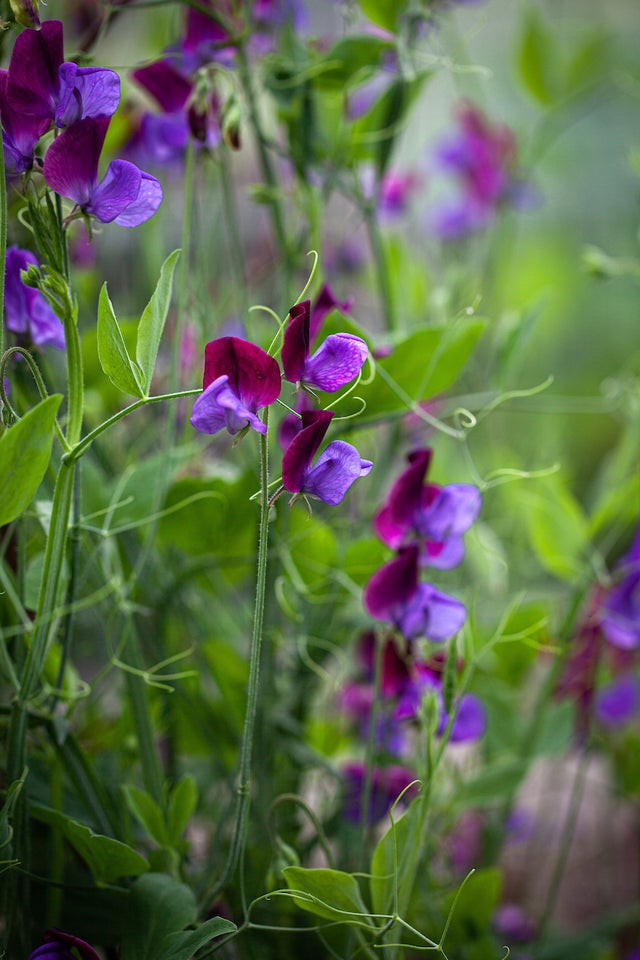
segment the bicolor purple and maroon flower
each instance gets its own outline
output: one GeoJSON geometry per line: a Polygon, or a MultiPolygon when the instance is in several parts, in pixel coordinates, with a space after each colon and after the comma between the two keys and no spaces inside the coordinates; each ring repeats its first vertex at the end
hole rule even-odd
{"type": "Polygon", "coordinates": [[[327,431],[333,415],[332,411],[302,411],[302,428],[293,439],[284,453],[282,467],[283,488],[294,495],[301,494],[315,497],[330,505],[339,504],[355,480],[369,473],[373,462],[361,458],[355,447],[343,441],[332,441],[312,464],[313,459],[327,431]]]}
{"type": "Polygon", "coordinates": [[[258,410],[275,402],[281,391],[281,378],[279,366],[275,360],[257,345],[237,337],[225,336],[210,342],[206,345],[203,384],[203,392],[195,401],[190,422],[199,431],[208,434],[215,434],[225,428],[233,437],[250,428],[262,434],[266,434],[267,426],[257,415],[258,410]]]}
{"type": "Polygon", "coordinates": [[[367,345],[360,337],[347,333],[330,334],[314,353],[310,356],[311,338],[311,302],[307,300],[297,304],[291,308],[289,322],[284,334],[282,357],[285,378],[293,383],[316,388],[328,392],[336,392],[356,377],[362,368],[368,355],[367,345]]]}

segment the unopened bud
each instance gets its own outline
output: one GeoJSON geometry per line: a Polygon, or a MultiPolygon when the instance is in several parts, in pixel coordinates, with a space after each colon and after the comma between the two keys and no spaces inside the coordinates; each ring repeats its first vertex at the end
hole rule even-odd
{"type": "Polygon", "coordinates": [[[240,106],[235,98],[231,98],[225,105],[223,112],[222,123],[222,134],[224,141],[229,148],[233,150],[237,150],[241,149],[241,131],[242,111],[240,106]]]}
{"type": "Polygon", "coordinates": [[[39,30],[41,26],[38,10],[38,0],[10,0],[11,9],[17,22],[23,26],[32,29],[39,30]]]}

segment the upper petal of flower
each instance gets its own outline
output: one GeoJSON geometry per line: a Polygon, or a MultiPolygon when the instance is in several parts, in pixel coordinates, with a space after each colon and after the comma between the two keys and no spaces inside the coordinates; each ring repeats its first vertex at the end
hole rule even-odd
{"type": "Polygon", "coordinates": [[[282,478],[285,489],[292,493],[300,492],[304,489],[309,466],[325,435],[333,415],[332,411],[314,411],[304,410],[302,414],[302,423],[303,427],[293,438],[283,456],[282,467],[282,478]]]}
{"type": "Polygon", "coordinates": [[[32,166],[34,147],[49,126],[49,118],[27,116],[23,111],[14,109],[7,98],[8,70],[0,70],[0,120],[4,132],[5,150],[9,152],[13,160],[7,164],[7,173],[20,173],[32,166]]]}
{"type": "Polygon", "coordinates": [[[51,189],[83,206],[90,201],[97,183],[97,171],[100,154],[109,122],[108,118],[86,118],[76,122],[62,132],[50,145],[44,159],[43,173],[46,182],[51,189]]]}
{"type": "Polygon", "coordinates": [[[163,59],[132,71],[132,77],[139,84],[154,98],[165,113],[174,113],[183,109],[191,93],[192,85],[190,81],[180,73],[168,59],[163,59]]]}
{"type": "Polygon", "coordinates": [[[384,565],[372,575],[364,589],[364,603],[366,611],[373,617],[394,623],[394,612],[398,607],[407,603],[417,589],[418,561],[418,546],[413,544],[400,550],[395,558],[384,565]]]}
{"type": "Polygon", "coordinates": [[[341,502],[349,488],[356,479],[369,473],[372,466],[371,461],[361,459],[359,453],[351,444],[339,440],[331,442],[318,458],[316,462],[307,472],[302,490],[318,498],[331,505],[341,502]]]}
{"type": "Polygon", "coordinates": [[[304,378],[305,365],[309,356],[310,346],[310,301],[306,300],[293,306],[290,311],[288,324],[284,333],[281,355],[285,379],[296,384],[304,378]]]}
{"type": "Polygon", "coordinates": [[[334,392],[353,380],[360,371],[368,355],[368,347],[361,338],[349,333],[339,333],[328,336],[314,354],[306,362],[301,379],[305,382],[327,392],[334,392]]]}
{"type": "Polygon", "coordinates": [[[124,208],[123,212],[115,217],[114,222],[121,226],[128,227],[134,227],[147,220],[155,213],[163,199],[163,189],[157,178],[143,171],[140,171],[140,184],[138,193],[135,199],[124,208]]]}
{"type": "Polygon", "coordinates": [[[60,86],[54,121],[58,127],[65,127],[87,117],[111,117],[118,107],[120,97],[120,78],[113,69],[94,67],[78,67],[74,62],[64,62],[59,69],[60,86]]]}
{"type": "Polygon", "coordinates": [[[424,480],[431,461],[432,451],[428,447],[414,451],[408,455],[409,465],[396,480],[388,494],[386,503],[374,520],[374,525],[380,539],[394,549],[400,542],[405,531],[413,528],[414,518],[422,503],[424,480]]]}
{"type": "Polygon", "coordinates": [[[9,66],[9,79],[7,89],[7,96],[13,109],[28,115],[53,118],[59,89],[59,68],[63,61],[63,26],[60,20],[50,20],[43,23],[39,31],[27,29],[18,35],[15,42],[9,66]]]}
{"type": "Polygon", "coordinates": [[[204,389],[214,380],[223,375],[228,376],[230,386],[247,407],[253,411],[272,403],[278,398],[281,388],[280,370],[276,360],[255,344],[237,337],[228,336],[219,338],[207,344],[205,350],[205,362],[203,384],[204,389]]]}
{"type": "Polygon", "coordinates": [[[354,300],[350,298],[342,302],[337,299],[328,284],[323,284],[317,297],[311,309],[310,318],[310,342],[312,343],[328,313],[335,309],[341,312],[346,313],[350,310],[354,300]]]}

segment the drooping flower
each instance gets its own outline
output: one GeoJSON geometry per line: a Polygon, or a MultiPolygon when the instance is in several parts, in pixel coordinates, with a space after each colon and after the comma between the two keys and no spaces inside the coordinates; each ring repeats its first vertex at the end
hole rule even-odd
{"type": "Polygon", "coordinates": [[[443,486],[423,483],[431,461],[431,449],[425,448],[408,454],[409,465],[397,479],[390,490],[385,504],[374,518],[374,527],[381,540],[394,550],[409,539],[419,537],[422,543],[420,558],[422,563],[443,569],[450,569],[463,560],[464,552],[463,536],[477,517],[481,506],[481,495],[476,487],[466,484],[452,484],[443,486]]]}
{"type": "Polygon", "coordinates": [[[466,619],[466,610],[461,602],[439,591],[431,584],[418,581],[418,546],[414,544],[399,549],[397,556],[374,573],[365,586],[364,595],[364,606],[371,616],[393,624],[409,640],[423,637],[432,642],[442,642],[452,637],[460,630],[466,619]]]}
{"type": "Polygon", "coordinates": [[[74,62],[63,62],[63,25],[59,19],[43,22],[40,30],[24,30],[16,39],[9,66],[6,96],[12,109],[25,115],[53,120],[58,127],[66,127],[84,118],[110,117],[116,111],[120,97],[120,82],[118,74],[114,70],[98,67],[79,67],[74,62]]]}
{"type": "Polygon", "coordinates": [[[37,260],[30,251],[20,249],[16,246],[12,246],[7,249],[5,274],[5,312],[7,328],[21,338],[28,340],[39,346],[51,346],[64,351],[65,341],[63,324],[53,311],[40,291],[23,283],[20,273],[31,265],[37,266],[37,260]]]}
{"type": "Polygon", "coordinates": [[[318,457],[315,464],[311,463],[326,433],[333,415],[332,411],[302,411],[303,429],[294,437],[284,454],[282,465],[283,488],[292,493],[313,496],[331,505],[339,504],[355,480],[369,473],[373,462],[361,458],[357,450],[350,444],[343,441],[332,441],[318,457]]]}
{"type": "Polygon", "coordinates": [[[44,942],[30,955],[29,960],[77,960],[78,955],[83,960],[100,960],[98,954],[86,941],[74,936],[55,929],[49,929],[44,936],[44,942]]]}
{"type": "Polygon", "coordinates": [[[6,175],[10,177],[19,175],[32,168],[34,160],[34,150],[36,145],[49,126],[48,118],[28,116],[19,110],[15,110],[9,102],[6,94],[8,79],[8,70],[0,70],[0,118],[3,130],[2,139],[4,150],[6,175]]]}
{"type": "Polygon", "coordinates": [[[289,323],[284,334],[282,357],[285,378],[291,382],[311,386],[329,392],[336,391],[354,379],[360,371],[368,355],[368,349],[365,341],[354,335],[346,333],[333,334],[327,337],[313,355],[310,356],[310,328],[311,308],[310,301],[306,300],[291,307],[289,323]]]}
{"type": "Polygon", "coordinates": [[[157,210],[163,198],[162,187],[157,179],[127,160],[112,160],[102,180],[98,182],[98,163],[109,122],[108,118],[93,119],[87,118],[74,123],[52,142],[45,155],[43,171],[46,182],[51,189],[76,203],[82,213],[106,223],[113,222],[126,227],[134,227],[149,219],[157,210]]]}
{"type": "Polygon", "coordinates": [[[602,630],[607,640],[612,644],[624,650],[634,649],[640,645],[640,525],[639,525],[630,549],[618,565],[620,580],[609,592],[604,602],[600,621],[602,630]]]}
{"type": "Polygon", "coordinates": [[[190,423],[199,431],[208,434],[214,434],[225,428],[233,436],[249,427],[262,434],[266,433],[267,427],[256,414],[259,409],[274,403],[280,394],[281,380],[279,367],[276,361],[257,345],[237,337],[227,336],[212,341],[206,345],[203,384],[203,393],[196,399],[190,423]]]}

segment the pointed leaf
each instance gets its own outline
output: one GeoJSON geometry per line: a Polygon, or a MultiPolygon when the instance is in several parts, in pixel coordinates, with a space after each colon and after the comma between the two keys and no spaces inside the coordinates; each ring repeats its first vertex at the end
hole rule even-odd
{"type": "Polygon", "coordinates": [[[55,416],[63,396],[55,394],[42,401],[5,432],[0,439],[0,526],[10,523],[24,511],[29,504],[45,474],[49,462],[53,440],[55,416]]]}
{"type": "Polygon", "coordinates": [[[129,895],[124,934],[121,946],[121,960],[158,960],[171,945],[166,939],[172,934],[178,933],[195,920],[197,908],[194,896],[189,888],[164,874],[148,873],[133,884],[129,895]]]}
{"type": "Polygon", "coordinates": [[[400,18],[408,5],[407,0],[360,0],[360,6],[365,15],[374,23],[384,29],[392,32],[396,30],[398,26],[400,18]]]}
{"type": "Polygon", "coordinates": [[[301,893],[293,898],[299,907],[316,915],[335,922],[356,923],[372,926],[372,922],[362,898],[357,881],[352,875],[339,871],[323,868],[305,868],[293,866],[284,869],[283,874],[290,889],[295,893],[301,893]]]}
{"type": "Polygon", "coordinates": [[[141,385],[139,371],[129,355],[110,300],[105,282],[101,290],[99,298],[97,332],[98,355],[103,371],[118,389],[135,397],[143,398],[145,394],[141,385]]]}
{"type": "Polygon", "coordinates": [[[170,843],[174,846],[178,843],[186,826],[196,807],[198,796],[197,786],[193,777],[186,775],[178,782],[171,794],[168,809],[168,831],[170,843]]]}
{"type": "Polygon", "coordinates": [[[176,263],[181,251],[176,249],[167,258],[162,266],[159,279],[155,290],[140,319],[136,349],[136,360],[142,374],[142,383],[147,396],[149,390],[155,366],[157,354],[165,323],[172,294],[173,278],[176,263]]]}
{"type": "Polygon", "coordinates": [[[161,810],[158,805],[150,795],[144,791],[132,786],[124,786],[124,791],[128,806],[150,836],[162,847],[166,847],[170,845],[168,833],[161,810]]]}
{"type": "Polygon", "coordinates": [[[237,927],[232,921],[219,917],[215,917],[206,921],[195,930],[173,933],[166,937],[163,943],[163,949],[157,960],[191,960],[196,951],[210,942],[213,938],[236,931],[237,927]]]}

